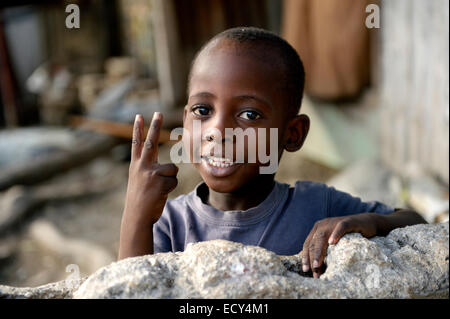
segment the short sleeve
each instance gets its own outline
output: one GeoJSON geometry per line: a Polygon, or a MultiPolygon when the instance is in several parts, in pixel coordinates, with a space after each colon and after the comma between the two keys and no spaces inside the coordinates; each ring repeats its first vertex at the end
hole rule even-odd
{"type": "Polygon", "coordinates": [[[349,194],[345,192],[337,190],[333,187],[328,187],[328,214],[327,212],[328,217],[338,217],[357,214],[370,212],[382,214],[388,214],[394,212],[394,208],[387,205],[378,201],[369,201],[365,202],[360,199],[349,194]]]}
{"type": "Polygon", "coordinates": [[[153,239],[154,253],[167,252],[171,252],[172,250],[171,239],[170,241],[169,230],[167,224],[165,224],[163,219],[161,217],[153,226],[153,239]]]}

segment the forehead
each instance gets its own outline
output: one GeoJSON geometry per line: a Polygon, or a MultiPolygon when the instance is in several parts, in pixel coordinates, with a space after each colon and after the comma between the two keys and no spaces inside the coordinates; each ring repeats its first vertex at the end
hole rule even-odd
{"type": "Polygon", "coordinates": [[[275,54],[267,54],[267,52],[259,52],[258,48],[240,47],[236,44],[231,44],[225,42],[213,46],[202,51],[195,62],[192,70],[189,88],[189,95],[193,95],[200,92],[209,92],[221,96],[229,96],[247,94],[259,95],[274,104],[280,103],[281,95],[280,85],[282,81],[282,68],[275,54]]]}

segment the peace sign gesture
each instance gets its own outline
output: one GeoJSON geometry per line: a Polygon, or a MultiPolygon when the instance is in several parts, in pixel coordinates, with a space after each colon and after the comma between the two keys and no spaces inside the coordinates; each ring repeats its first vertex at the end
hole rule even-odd
{"type": "Polygon", "coordinates": [[[142,157],[149,163],[157,162],[158,148],[158,143],[162,121],[163,119],[162,114],[158,112],[155,112],[146,138],[144,141],[144,129],[143,118],[141,114],[136,115],[135,121],[133,129],[132,150],[132,162],[138,160],[142,157]]]}
{"type": "Polygon", "coordinates": [[[144,139],[144,120],[141,115],[137,115],[134,123],[132,143],[131,158],[127,191],[124,211],[122,219],[119,258],[153,252],[152,226],[160,217],[164,208],[168,195],[177,185],[177,176],[178,168],[173,164],[158,164],[158,143],[163,117],[161,113],[155,112],[145,140],[144,139]],[[147,242],[151,240],[151,245],[147,242]],[[137,240],[140,236],[141,240],[137,240]]]}

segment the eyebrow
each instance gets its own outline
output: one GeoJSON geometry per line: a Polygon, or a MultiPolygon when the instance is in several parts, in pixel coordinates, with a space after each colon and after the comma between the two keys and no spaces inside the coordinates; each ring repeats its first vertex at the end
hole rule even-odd
{"type": "MultiPolygon", "coordinates": [[[[261,103],[265,104],[267,106],[272,109],[272,105],[267,101],[264,99],[263,98],[252,95],[241,95],[233,97],[233,99],[244,100],[254,100],[261,103]]],[[[209,92],[200,92],[190,96],[190,98],[200,97],[209,98],[215,98],[217,97],[213,94],[209,92]]]]}
{"type": "Polygon", "coordinates": [[[265,104],[267,106],[272,109],[272,105],[267,101],[264,99],[263,98],[251,95],[239,95],[241,96],[234,97],[234,99],[247,100],[254,100],[261,103],[265,104]]]}
{"type": "Polygon", "coordinates": [[[215,98],[216,96],[214,94],[207,92],[200,92],[190,96],[190,98],[201,97],[211,98],[215,98]]]}

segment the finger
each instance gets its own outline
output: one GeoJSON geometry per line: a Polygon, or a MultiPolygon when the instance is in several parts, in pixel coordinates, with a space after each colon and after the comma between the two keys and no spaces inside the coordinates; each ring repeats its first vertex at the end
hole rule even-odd
{"type": "Polygon", "coordinates": [[[322,267],[314,271],[313,272],[313,278],[320,278],[320,277],[323,273],[323,267],[322,267]]]}
{"type": "Polygon", "coordinates": [[[142,148],[143,135],[142,133],[143,119],[141,115],[137,114],[135,118],[133,129],[132,144],[131,155],[131,159],[134,160],[139,159],[141,154],[142,148]]]}
{"type": "Polygon", "coordinates": [[[172,177],[176,176],[178,172],[178,167],[175,165],[171,163],[167,164],[162,164],[156,169],[156,173],[161,176],[172,177]]]}
{"type": "MultiPolygon", "coordinates": [[[[324,264],[322,264],[322,266],[317,270],[315,272],[317,276],[318,279],[324,272],[325,272],[326,268],[324,264]]],[[[314,272],[313,275],[314,277],[314,272]]]]}
{"type": "Polygon", "coordinates": [[[321,231],[317,231],[314,236],[313,238],[314,246],[312,250],[313,257],[309,256],[312,260],[312,268],[314,272],[318,272],[322,266],[328,245],[328,237],[326,232],[321,231]]]}
{"type": "Polygon", "coordinates": [[[306,273],[307,272],[310,270],[309,263],[309,242],[305,241],[304,245],[303,246],[302,263],[302,271],[306,273]]]}
{"type": "Polygon", "coordinates": [[[317,228],[315,224],[312,230],[311,230],[304,243],[303,247],[302,262],[302,268],[303,272],[308,272],[310,268],[309,265],[310,265],[309,258],[309,251],[310,243],[314,235],[316,228],[317,228]]]}
{"type": "Polygon", "coordinates": [[[328,243],[332,245],[336,244],[340,239],[341,237],[347,233],[352,231],[351,226],[347,221],[343,220],[343,221],[338,222],[332,233],[329,238],[328,243]]]}
{"type": "Polygon", "coordinates": [[[176,177],[170,177],[162,176],[160,177],[161,185],[162,186],[160,186],[163,193],[163,194],[167,194],[174,190],[178,184],[178,181],[176,177]]]}
{"type": "Polygon", "coordinates": [[[161,112],[155,112],[152,119],[147,135],[142,153],[143,159],[149,163],[153,163],[157,162],[158,156],[158,142],[163,118],[161,112]]]}

